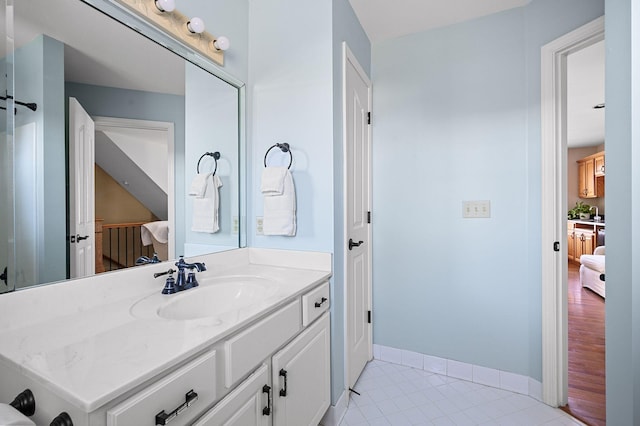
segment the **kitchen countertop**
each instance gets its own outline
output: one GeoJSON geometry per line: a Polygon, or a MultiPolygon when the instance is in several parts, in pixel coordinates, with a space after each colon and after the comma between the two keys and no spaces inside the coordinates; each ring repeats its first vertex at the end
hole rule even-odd
{"type": "Polygon", "coordinates": [[[569,219],[570,220],[567,221],[572,222],[579,224],[589,225],[600,226],[604,227],[605,225],[605,221],[598,221],[598,222],[591,220],[570,219],[569,219]]]}
{"type": "MultiPolygon", "coordinates": [[[[140,318],[132,314],[131,307],[138,301],[161,291],[165,279],[153,280],[153,273],[167,270],[174,265],[168,262],[133,268],[113,274],[107,274],[14,292],[0,296],[0,321],[3,325],[0,335],[0,362],[35,380],[86,412],[90,412],[205,349],[327,279],[331,276],[331,254],[245,248],[188,259],[207,263],[207,270],[196,275],[201,283],[211,278],[254,276],[277,282],[277,289],[261,302],[214,321],[210,318],[187,320],[170,320],[159,318],[140,318]]],[[[186,292],[196,292],[206,284],[186,292]]]]}

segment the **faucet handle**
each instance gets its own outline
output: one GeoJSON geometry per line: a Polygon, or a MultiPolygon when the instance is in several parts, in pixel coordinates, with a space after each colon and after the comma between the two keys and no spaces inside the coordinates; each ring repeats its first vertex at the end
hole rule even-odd
{"type": "Polygon", "coordinates": [[[202,272],[207,270],[204,262],[195,262],[191,264],[187,264],[187,267],[191,270],[196,269],[197,272],[202,272]]]}
{"type": "Polygon", "coordinates": [[[154,273],[154,278],[157,278],[161,276],[169,274],[170,275],[176,272],[174,269],[170,269],[164,272],[154,273]]]}

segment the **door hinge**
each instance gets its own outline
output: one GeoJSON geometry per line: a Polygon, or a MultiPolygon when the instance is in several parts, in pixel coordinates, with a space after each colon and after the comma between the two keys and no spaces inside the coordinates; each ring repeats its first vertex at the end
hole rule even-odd
{"type": "Polygon", "coordinates": [[[372,319],[371,310],[369,310],[367,314],[367,320],[370,325],[372,321],[372,319]]]}
{"type": "Polygon", "coordinates": [[[367,223],[370,224],[371,222],[371,211],[368,211],[367,214],[367,223]]]}
{"type": "Polygon", "coordinates": [[[557,241],[553,243],[553,249],[555,252],[559,252],[560,250],[559,244],[561,244],[557,241]]]}
{"type": "Polygon", "coordinates": [[[368,112],[367,115],[367,124],[369,124],[370,126],[371,122],[371,112],[368,112]]]}

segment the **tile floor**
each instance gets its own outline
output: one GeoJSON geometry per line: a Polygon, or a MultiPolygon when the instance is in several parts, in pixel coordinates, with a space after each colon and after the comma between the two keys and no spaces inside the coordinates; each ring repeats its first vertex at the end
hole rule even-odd
{"type": "Polygon", "coordinates": [[[501,425],[506,426],[549,425],[583,425],[560,410],[552,408],[528,396],[436,374],[421,370],[373,359],[365,368],[355,387],[362,395],[353,394],[348,410],[340,425],[345,426],[389,425],[397,426],[408,425],[501,425]]]}

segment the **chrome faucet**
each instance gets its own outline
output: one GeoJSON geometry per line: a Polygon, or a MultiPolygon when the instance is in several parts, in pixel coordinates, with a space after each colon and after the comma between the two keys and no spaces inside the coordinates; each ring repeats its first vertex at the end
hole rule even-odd
{"type": "Polygon", "coordinates": [[[595,208],[596,212],[595,216],[593,218],[594,221],[597,222],[601,220],[601,217],[599,215],[599,211],[598,206],[592,206],[591,209],[595,208]]]}

